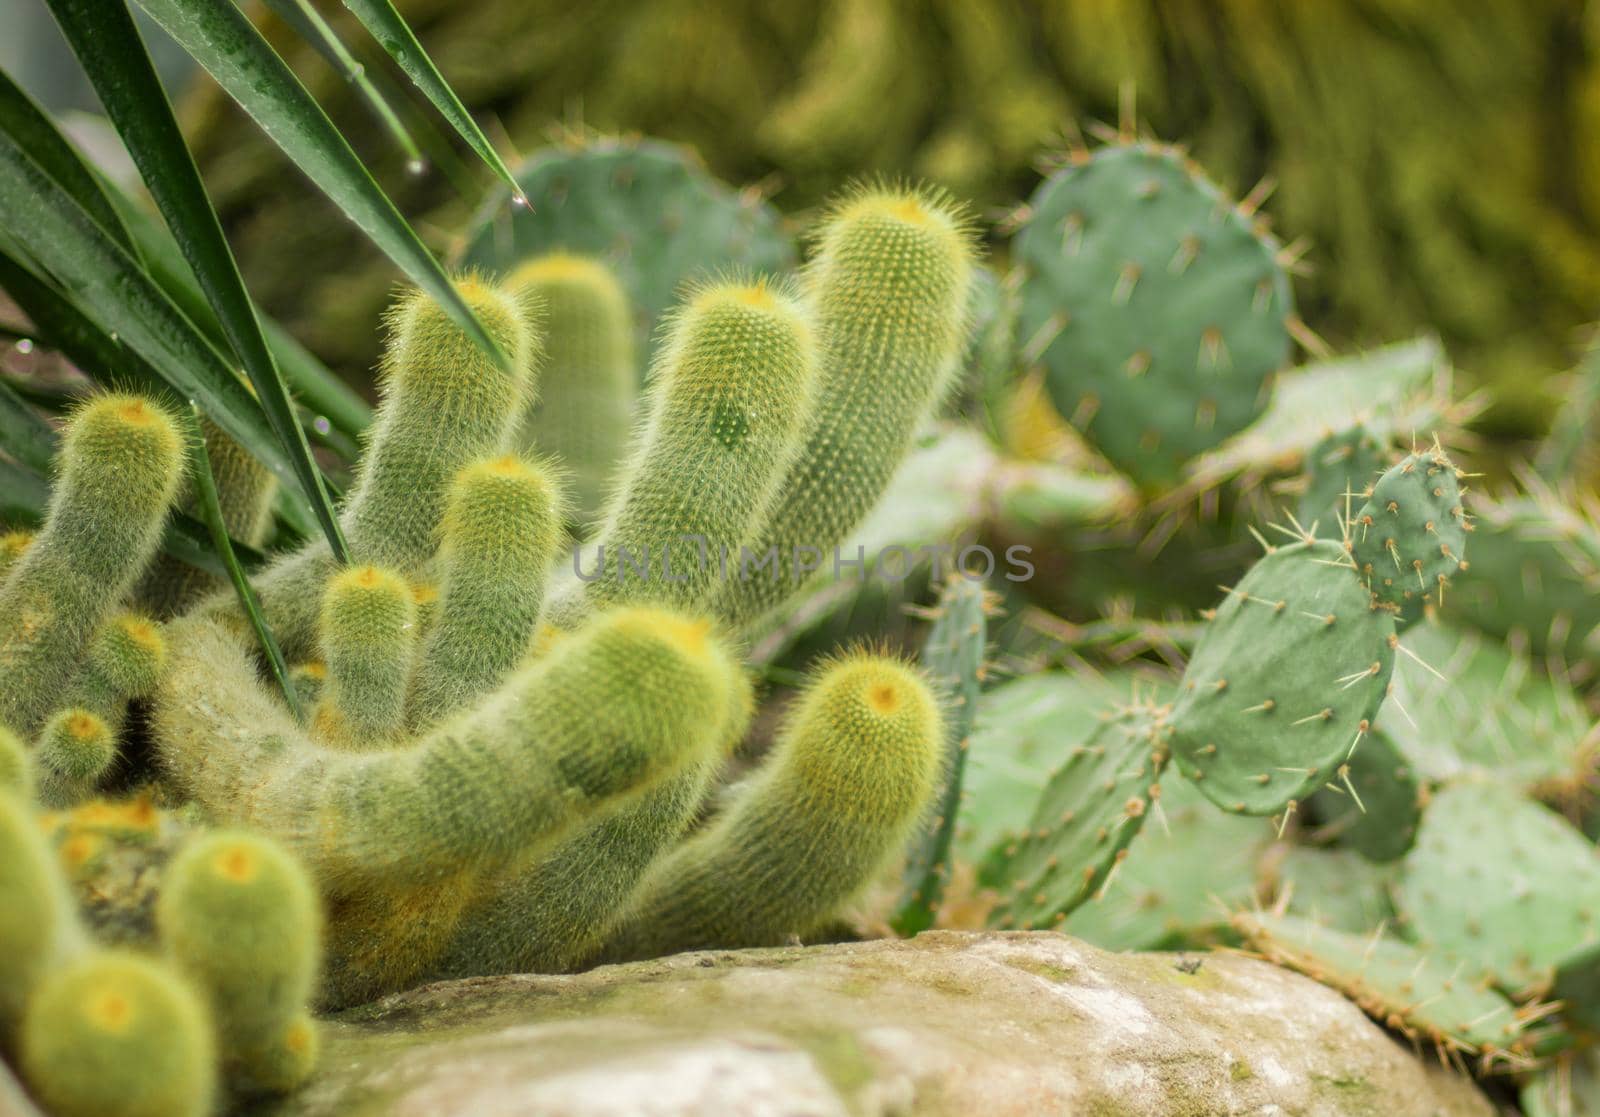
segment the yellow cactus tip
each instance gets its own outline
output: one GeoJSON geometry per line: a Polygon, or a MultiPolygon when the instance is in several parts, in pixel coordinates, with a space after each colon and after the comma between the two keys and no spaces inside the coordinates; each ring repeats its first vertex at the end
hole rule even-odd
{"type": "Polygon", "coordinates": [[[68,839],[60,848],[60,857],[69,869],[78,869],[88,863],[98,852],[101,843],[93,835],[77,834],[68,839]]]}
{"type": "Polygon", "coordinates": [[[869,686],[866,696],[867,703],[877,713],[884,716],[893,715],[900,707],[904,697],[900,688],[893,681],[884,680],[869,686]]]}
{"type": "MultiPolygon", "coordinates": [[[[419,584],[412,587],[411,594],[414,603],[419,606],[429,605],[436,601],[439,595],[437,587],[430,584],[419,584]]],[[[326,666],[319,662],[304,664],[304,669],[310,677],[320,679],[326,676],[326,666]]]]}
{"type": "Polygon", "coordinates": [[[526,466],[516,454],[506,454],[488,463],[487,471],[493,475],[506,476],[515,476],[526,472],[526,466]]]}
{"type": "Polygon", "coordinates": [[[736,301],[754,308],[765,310],[773,308],[777,302],[765,278],[754,283],[737,287],[731,292],[736,301]]]}
{"type": "Polygon", "coordinates": [[[98,736],[104,728],[104,723],[96,716],[86,711],[78,711],[68,716],[65,722],[65,728],[70,736],[79,741],[86,741],[98,736]]]}
{"type": "Polygon", "coordinates": [[[238,845],[229,845],[219,850],[213,861],[213,866],[220,877],[235,883],[247,883],[255,877],[258,867],[257,859],[251,850],[238,845]]]}
{"type": "Polygon", "coordinates": [[[285,1047],[291,1054],[302,1055],[311,1049],[314,1041],[314,1033],[308,1020],[300,1019],[292,1023],[285,1035],[284,1042],[285,1047]]]}
{"type": "Polygon", "coordinates": [[[116,406],[115,413],[117,417],[131,424],[138,425],[145,425],[154,421],[154,412],[145,400],[135,397],[131,397],[123,400],[116,406]]]}
{"type": "Polygon", "coordinates": [[[92,994],[86,1009],[86,1017],[91,1024],[102,1031],[110,1033],[121,1033],[126,1030],[133,1017],[133,1006],[126,996],[115,990],[100,990],[92,994]]]}
{"type": "Polygon", "coordinates": [[[602,265],[589,257],[563,252],[554,252],[527,262],[511,274],[509,285],[518,286],[535,282],[559,280],[586,279],[604,270],[602,265]]]}
{"type": "Polygon", "coordinates": [[[371,588],[378,585],[383,576],[376,566],[368,565],[359,568],[353,572],[351,579],[352,583],[363,588],[371,588]]]}
{"type": "Polygon", "coordinates": [[[135,644],[150,650],[164,650],[164,643],[156,626],[149,619],[140,617],[129,617],[122,620],[121,625],[125,633],[135,644]]]}

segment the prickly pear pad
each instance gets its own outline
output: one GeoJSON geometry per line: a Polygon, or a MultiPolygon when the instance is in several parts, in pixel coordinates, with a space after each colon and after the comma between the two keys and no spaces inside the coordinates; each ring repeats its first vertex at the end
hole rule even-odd
{"type": "Polygon", "coordinates": [[[1395,899],[1420,941],[1471,960],[1466,979],[1488,978],[1511,991],[1548,989],[1555,969],[1600,943],[1600,852],[1560,816],[1501,783],[1475,782],[1449,786],[1437,795],[1425,813],[1417,844],[1407,858],[1395,899]]]}
{"type": "Polygon", "coordinates": [[[1423,604],[1438,604],[1456,571],[1462,566],[1469,527],[1461,500],[1457,469],[1438,446],[1426,451],[1410,454],[1380,475],[1349,527],[1351,551],[1361,575],[1379,600],[1399,610],[1404,618],[1420,617],[1423,604]]]}
{"type": "Polygon", "coordinates": [[[1262,558],[1220,604],[1187,667],[1172,715],[1173,748],[1181,772],[1221,809],[1262,816],[1282,811],[1317,788],[1347,762],[1365,737],[1386,694],[1394,662],[1395,633],[1391,614],[1375,609],[1340,546],[1324,540],[1279,547],[1262,558]]]}
{"type": "Polygon", "coordinates": [[[980,869],[980,882],[1001,891],[1002,903],[991,921],[998,927],[1030,929],[1055,925],[1104,887],[1142,826],[1159,792],[1157,782],[1169,756],[1166,706],[1133,706],[1116,711],[1103,721],[1051,776],[1025,833],[996,851],[980,869]]]}
{"type": "Polygon", "coordinates": [[[1365,425],[1359,424],[1324,438],[1307,456],[1305,463],[1306,486],[1299,503],[1299,521],[1320,538],[1340,540],[1344,533],[1343,526],[1364,503],[1367,490],[1377,479],[1386,465],[1384,447],[1365,425]]]}
{"type": "Polygon", "coordinates": [[[1041,185],[1030,200],[1016,248],[1024,273],[1018,339],[1026,363],[1044,362],[1050,394],[1059,410],[1142,488],[1159,488],[1175,483],[1185,462],[1247,426],[1265,406],[1269,376],[1289,361],[1292,295],[1276,241],[1259,230],[1252,214],[1234,205],[1175,148],[1141,140],[1079,153],[1041,185]]]}
{"type": "Polygon", "coordinates": [[[1486,1065],[1526,1063],[1519,1041],[1524,1027],[1511,1003],[1494,991],[1482,989],[1457,972],[1457,964],[1391,938],[1347,934],[1294,916],[1240,912],[1233,924],[1252,947],[1277,964],[1288,966],[1344,993],[1375,1019],[1411,1038],[1432,1041],[1442,1053],[1455,1052],[1481,1056],[1486,1065]]]}

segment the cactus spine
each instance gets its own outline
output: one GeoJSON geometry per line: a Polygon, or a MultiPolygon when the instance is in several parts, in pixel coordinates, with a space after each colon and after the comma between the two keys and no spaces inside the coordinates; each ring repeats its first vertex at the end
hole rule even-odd
{"type": "Polygon", "coordinates": [[[587,526],[599,512],[608,482],[628,444],[637,377],[632,324],[627,295],[611,272],[599,260],[558,252],[535,258],[514,271],[506,282],[509,288],[527,291],[546,306],[546,362],[538,398],[523,420],[522,441],[525,449],[558,459],[568,476],[572,503],[569,511],[576,523],[587,526]]]}
{"type": "Polygon", "coordinates": [[[792,593],[804,576],[866,516],[908,448],[917,429],[949,387],[965,342],[972,250],[964,213],[941,196],[899,190],[867,189],[846,198],[822,227],[817,254],[806,274],[808,297],[813,301],[819,345],[819,385],[801,446],[778,490],[777,502],[742,544],[759,559],[776,549],[776,569],[725,580],[712,607],[733,625],[749,625],[792,593]]]}
{"type": "Polygon", "coordinates": [[[137,396],[109,395],[94,399],[75,415],[65,435],[45,526],[0,585],[0,722],[24,733],[35,731],[59,699],[89,639],[110,606],[126,594],[155,549],[169,504],[175,495],[184,461],[183,442],[172,419],[158,405],[137,396]]]}
{"type": "Polygon", "coordinates": [[[943,726],[937,700],[917,670],[893,660],[857,652],[827,666],[812,681],[790,718],[772,756],[753,783],[725,813],[652,868],[632,904],[625,924],[604,952],[610,958],[637,958],[696,948],[777,945],[791,935],[806,936],[856,896],[900,850],[936,792],[942,765],[943,726]]]}

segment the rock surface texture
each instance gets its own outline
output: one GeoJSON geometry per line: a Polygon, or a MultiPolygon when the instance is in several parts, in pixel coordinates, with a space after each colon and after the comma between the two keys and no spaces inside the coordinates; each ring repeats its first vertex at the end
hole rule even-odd
{"type": "Polygon", "coordinates": [[[1406,1049],[1331,990],[1269,964],[1237,955],[1111,954],[1056,933],[932,933],[913,940],[684,955],[568,976],[508,976],[439,983],[351,1010],[329,1023],[322,1070],[300,1095],[258,1111],[281,1117],[524,1117],[689,1117],[860,1117],[1059,1114],[1077,1117],[1492,1117],[1494,1110],[1469,1081],[1406,1049]]]}

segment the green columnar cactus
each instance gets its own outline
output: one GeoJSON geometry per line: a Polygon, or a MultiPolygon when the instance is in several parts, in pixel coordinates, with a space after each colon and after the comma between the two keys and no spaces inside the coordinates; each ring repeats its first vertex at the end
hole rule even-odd
{"type": "Polygon", "coordinates": [[[588,527],[597,517],[611,479],[627,448],[638,381],[632,320],[627,295],[611,271],[599,260],[557,251],[529,261],[510,274],[506,286],[527,291],[546,306],[546,362],[538,398],[524,418],[520,439],[525,450],[555,458],[565,470],[571,497],[570,515],[579,527],[588,527]]]}
{"type": "Polygon", "coordinates": [[[1484,1066],[1527,1066],[1529,1062],[1523,1024],[1509,1000],[1463,976],[1455,960],[1424,951],[1382,934],[1348,934],[1286,914],[1240,913],[1233,923],[1251,946],[1278,964],[1286,965],[1344,993],[1377,1020],[1413,1039],[1431,1041],[1443,1056],[1455,1051],[1478,1056],[1484,1066]]]}
{"type": "Polygon", "coordinates": [[[1411,454],[1383,473],[1365,495],[1366,499],[1348,526],[1350,551],[1361,575],[1379,602],[1394,610],[1403,624],[1421,617],[1423,605],[1439,604],[1451,579],[1463,565],[1467,533],[1471,529],[1462,505],[1458,470],[1437,445],[1430,450],[1411,454]]]}
{"type": "Polygon", "coordinates": [[[1160,794],[1158,782],[1170,755],[1171,731],[1165,706],[1134,705],[1116,711],[1068,754],[1064,763],[1051,775],[1026,830],[998,850],[980,868],[980,881],[1002,893],[1002,903],[995,913],[996,924],[1003,928],[1035,929],[1061,923],[1075,909],[1103,890],[1160,794]]]}
{"type": "Polygon", "coordinates": [[[987,612],[990,607],[983,581],[955,573],[942,590],[936,615],[923,649],[922,665],[933,683],[939,688],[947,707],[944,769],[935,813],[910,852],[903,876],[904,895],[891,922],[897,933],[908,937],[932,926],[951,871],[950,856],[962,792],[969,741],[985,671],[988,632],[987,612]]]}
{"type": "Polygon", "coordinates": [[[5,900],[0,905],[0,1050],[12,1051],[25,1004],[48,972],[80,945],[81,933],[74,916],[71,901],[52,851],[18,788],[0,788],[0,896],[5,900]]]}
{"type": "Polygon", "coordinates": [[[26,1083],[55,1117],[207,1117],[217,1090],[215,1054],[210,1025],[199,996],[167,968],[133,953],[97,950],[48,975],[30,999],[22,1033],[19,1063],[26,1083]]]}
{"type": "Polygon", "coordinates": [[[610,958],[648,957],[693,948],[773,945],[814,931],[869,885],[900,850],[936,792],[942,761],[943,727],[936,697],[916,670],[893,660],[856,652],[821,669],[801,697],[765,766],[727,811],[654,866],[641,885],[623,925],[603,951],[610,958]]]}
{"type": "Polygon", "coordinates": [[[445,721],[405,749],[361,754],[325,750],[306,737],[281,703],[263,689],[239,639],[206,618],[179,621],[174,633],[174,665],[159,693],[152,722],[171,779],[215,816],[276,836],[302,855],[330,902],[330,976],[325,998],[337,1004],[392,989],[425,971],[452,935],[461,908],[509,864],[619,798],[702,762],[719,748],[731,701],[732,660],[704,624],[652,609],[625,609],[602,614],[560,643],[560,653],[533,660],[472,711],[445,721]],[[231,741],[225,754],[214,748],[217,739],[231,741]]]}
{"type": "Polygon", "coordinates": [[[65,435],[45,526],[0,585],[0,722],[24,733],[34,732],[61,699],[89,639],[110,608],[127,593],[155,549],[184,464],[184,444],[172,419],[158,405],[137,396],[109,395],[92,400],[75,415],[65,435]]]}
{"type": "MultiPolygon", "coordinates": [[[[533,320],[535,312],[516,296],[469,277],[458,284],[464,298],[511,361],[510,369],[499,368],[436,304],[420,293],[409,294],[392,313],[382,387],[383,395],[356,478],[341,512],[341,522],[353,560],[388,567],[408,578],[417,576],[433,554],[451,480],[462,466],[506,450],[532,383],[542,344],[533,320]]],[[[306,659],[314,648],[322,589],[335,566],[326,542],[317,539],[276,563],[254,580],[265,614],[287,658],[306,659]]],[[[217,599],[213,609],[232,610],[232,599],[217,599]]]]}
{"type": "Polygon", "coordinates": [[[1140,139],[1072,153],[1024,207],[1015,251],[1023,274],[1018,339],[1025,364],[1044,363],[1047,387],[1057,407],[1111,462],[1147,490],[1173,486],[1187,461],[1246,427],[1266,406],[1270,377],[1290,359],[1294,308],[1281,248],[1249,207],[1235,205],[1207,180],[1180,149],[1140,139]]]}
{"type": "Polygon", "coordinates": [[[321,739],[348,748],[380,748],[393,741],[404,727],[406,697],[417,640],[416,607],[410,586],[395,572],[369,565],[345,569],[330,580],[324,594],[320,627],[322,651],[327,669],[326,685],[313,722],[321,739]]]}
{"type": "Polygon", "coordinates": [[[869,189],[843,199],[819,232],[819,248],[806,273],[820,347],[818,388],[802,442],[766,518],[742,545],[759,563],[774,552],[772,567],[743,570],[728,578],[712,602],[713,611],[734,625],[748,626],[794,592],[809,570],[817,569],[876,502],[919,427],[949,387],[965,345],[973,250],[964,212],[941,196],[902,190],[869,189]]]}
{"type": "MultiPolygon", "coordinates": [[[[209,419],[201,419],[201,431],[216,484],[223,524],[232,539],[253,546],[261,546],[271,526],[273,501],[279,487],[272,473],[209,419]]],[[[225,587],[221,579],[165,554],[160,554],[141,581],[135,595],[142,608],[163,619],[178,614],[210,592],[225,587]]],[[[199,513],[194,495],[186,492],[179,500],[180,507],[191,516],[199,513]]]]}
{"type": "Polygon", "coordinates": [[[410,718],[413,727],[425,726],[495,688],[529,652],[544,600],[549,568],[563,537],[564,504],[546,468],[514,456],[504,456],[470,465],[455,477],[444,519],[439,564],[443,590],[418,669],[411,699],[410,718]]]}
{"type": "Polygon", "coordinates": [[[809,410],[815,373],[811,328],[798,301],[785,287],[764,281],[713,285],[696,294],[674,321],[654,374],[640,436],[594,538],[595,573],[581,573],[585,584],[557,603],[556,623],[568,624],[585,609],[616,602],[655,602],[686,609],[698,609],[724,577],[718,570],[738,565],[738,545],[757,527],[776,496],[809,410]]]}
{"type": "Polygon", "coordinates": [[[1251,569],[1216,610],[1187,667],[1171,719],[1178,767],[1217,806],[1237,813],[1267,815],[1290,809],[1329,779],[1360,745],[1387,694],[1397,643],[1392,614],[1377,607],[1339,544],[1311,538],[1272,550],[1251,569]]]}
{"type": "Polygon", "coordinates": [[[734,665],[722,750],[635,796],[605,810],[548,849],[536,849],[492,884],[480,902],[463,914],[459,931],[437,966],[437,976],[457,977],[509,972],[567,972],[589,961],[624,916],[628,902],[651,864],[677,843],[697,817],[725,755],[741,740],[753,713],[753,696],[741,669],[734,665]]]}
{"type": "Polygon", "coordinates": [[[321,938],[319,899],[303,869],[274,842],[247,833],[219,831],[194,839],[167,869],[156,918],[162,943],[174,965],[186,973],[209,1002],[231,1090],[285,1092],[299,1085],[316,1065],[316,1033],[305,1016],[318,972],[321,938]]]}

